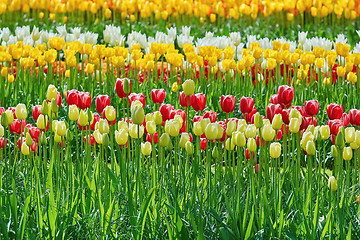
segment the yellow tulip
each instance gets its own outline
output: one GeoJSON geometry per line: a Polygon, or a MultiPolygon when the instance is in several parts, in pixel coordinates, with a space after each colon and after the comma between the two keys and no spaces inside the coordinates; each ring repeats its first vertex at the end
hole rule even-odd
{"type": "Polygon", "coordinates": [[[277,142],[274,142],[270,144],[270,154],[271,158],[279,158],[281,154],[281,144],[277,142]]]}

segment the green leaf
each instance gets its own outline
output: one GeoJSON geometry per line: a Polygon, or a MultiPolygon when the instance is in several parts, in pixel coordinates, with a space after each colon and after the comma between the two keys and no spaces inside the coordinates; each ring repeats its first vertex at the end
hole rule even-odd
{"type": "Polygon", "coordinates": [[[319,239],[324,239],[325,236],[329,229],[329,225],[331,220],[331,216],[333,208],[334,207],[331,207],[329,212],[326,218],[326,222],[325,226],[321,235],[321,238],[319,239]]]}

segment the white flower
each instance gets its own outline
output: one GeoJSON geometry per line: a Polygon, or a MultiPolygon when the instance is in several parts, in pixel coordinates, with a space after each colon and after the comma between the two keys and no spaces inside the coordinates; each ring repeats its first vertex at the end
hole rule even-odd
{"type": "Polygon", "coordinates": [[[178,44],[180,48],[183,48],[183,45],[189,43],[187,44],[192,44],[193,42],[194,37],[188,35],[184,35],[182,34],[177,37],[178,44]]]}
{"type": "Polygon", "coordinates": [[[15,34],[16,36],[18,41],[23,41],[25,37],[30,35],[30,26],[25,26],[21,27],[17,27],[15,30],[15,34]]]}
{"type": "Polygon", "coordinates": [[[183,26],[182,29],[182,34],[180,35],[186,36],[190,36],[191,26],[183,26]]]}
{"type": "Polygon", "coordinates": [[[79,27],[74,27],[76,28],[72,28],[71,31],[74,36],[75,39],[79,39],[80,37],[81,32],[81,28],[79,27]]]}
{"type": "Polygon", "coordinates": [[[9,39],[7,43],[8,45],[12,44],[16,44],[18,40],[16,36],[10,35],[9,39]]]}
{"type": "Polygon", "coordinates": [[[60,26],[56,27],[57,32],[61,35],[59,36],[65,39],[67,35],[66,25],[62,25],[64,26],[60,26]]]}
{"type": "Polygon", "coordinates": [[[212,32],[206,32],[205,37],[205,38],[210,39],[214,37],[214,33],[212,32]]]}
{"type": "Polygon", "coordinates": [[[260,48],[265,49],[272,49],[272,41],[271,41],[267,38],[262,38],[264,39],[259,39],[260,47],[260,48]]]}
{"type": "Polygon", "coordinates": [[[32,32],[32,38],[34,42],[37,41],[40,37],[39,27],[38,29],[35,25],[32,32]]]}
{"type": "Polygon", "coordinates": [[[340,34],[336,37],[335,42],[336,43],[340,42],[344,44],[347,43],[347,39],[344,34],[340,34]]]}
{"type": "Polygon", "coordinates": [[[49,39],[49,33],[47,31],[41,30],[40,33],[40,38],[43,43],[48,43],[49,39]]]}
{"type": "Polygon", "coordinates": [[[4,28],[2,31],[2,36],[1,36],[3,41],[8,42],[9,40],[10,35],[10,31],[9,28],[4,28]]]}
{"type": "Polygon", "coordinates": [[[34,42],[33,38],[30,36],[28,36],[24,38],[23,41],[24,46],[28,45],[33,46],[34,42]]]}
{"type": "Polygon", "coordinates": [[[177,31],[176,27],[172,27],[169,29],[167,29],[169,41],[172,42],[174,42],[176,38],[176,35],[177,31]]]}
{"type": "Polygon", "coordinates": [[[246,48],[249,48],[251,43],[256,42],[257,42],[257,36],[255,35],[247,35],[247,41],[246,48]]]}
{"type": "Polygon", "coordinates": [[[353,53],[360,53],[360,42],[356,44],[353,50],[353,53]]]}
{"type": "Polygon", "coordinates": [[[325,59],[324,64],[324,65],[321,69],[322,74],[323,73],[327,73],[329,70],[328,64],[327,63],[325,59]]]}
{"type": "Polygon", "coordinates": [[[298,40],[299,44],[303,45],[303,43],[304,45],[307,37],[308,32],[299,32],[298,35],[298,40]]]}
{"type": "Polygon", "coordinates": [[[231,32],[230,34],[230,38],[233,44],[233,45],[237,46],[239,45],[241,41],[241,37],[240,32],[231,32]]]}
{"type": "Polygon", "coordinates": [[[303,49],[303,50],[307,51],[311,51],[312,47],[312,41],[308,39],[306,39],[306,40],[302,47],[303,49]]]}

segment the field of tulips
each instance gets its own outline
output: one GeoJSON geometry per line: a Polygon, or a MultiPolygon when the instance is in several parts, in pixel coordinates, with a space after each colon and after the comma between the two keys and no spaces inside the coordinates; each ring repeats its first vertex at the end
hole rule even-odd
{"type": "Polygon", "coordinates": [[[360,61],[360,30],[356,32],[360,1],[182,1],[0,1],[0,131],[0,239],[360,239],[360,102],[359,95],[360,61]],[[272,22],[273,27],[262,31],[261,24],[272,22]],[[315,26],[330,25],[326,33],[315,26]],[[49,21],[59,21],[49,28],[49,21]]]}

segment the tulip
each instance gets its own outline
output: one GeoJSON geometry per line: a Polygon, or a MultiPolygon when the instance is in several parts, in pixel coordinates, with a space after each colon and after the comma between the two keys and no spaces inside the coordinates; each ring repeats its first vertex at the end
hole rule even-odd
{"type": "Polygon", "coordinates": [[[119,131],[115,130],[115,139],[118,145],[122,146],[123,145],[127,144],[128,140],[128,134],[127,130],[123,129],[122,129],[119,131]]]}
{"type": "Polygon", "coordinates": [[[129,133],[131,138],[135,139],[142,138],[142,137],[144,133],[144,126],[142,125],[130,124],[129,127],[129,133]],[[138,132],[138,128],[139,126],[139,130],[138,132]]]}
{"type": "Polygon", "coordinates": [[[194,94],[195,88],[195,82],[191,79],[189,79],[185,81],[182,85],[183,91],[184,89],[184,93],[186,96],[190,96],[194,94]]]}
{"type": "Polygon", "coordinates": [[[313,140],[309,140],[311,141],[307,141],[305,151],[306,149],[307,154],[310,155],[315,155],[316,153],[316,148],[315,144],[313,140]]]}
{"type": "Polygon", "coordinates": [[[349,112],[349,119],[350,123],[354,126],[360,126],[360,110],[352,109],[349,112]]]}
{"type": "Polygon", "coordinates": [[[335,137],[335,145],[341,148],[345,145],[343,144],[345,144],[343,131],[338,130],[340,131],[338,133],[335,137]]]}
{"type": "Polygon", "coordinates": [[[282,108],[280,104],[273,104],[271,103],[267,106],[266,111],[266,117],[272,122],[273,119],[276,114],[281,114],[282,112],[282,108]]]}
{"type": "Polygon", "coordinates": [[[167,147],[169,144],[171,139],[170,138],[169,134],[167,133],[163,133],[160,138],[159,141],[160,146],[163,147],[167,147]]]}
{"type": "Polygon", "coordinates": [[[203,117],[204,119],[206,118],[211,119],[209,120],[213,123],[216,122],[217,118],[217,113],[213,111],[204,111],[203,117]]]}
{"type": "Polygon", "coordinates": [[[41,114],[40,114],[37,120],[37,126],[40,130],[44,130],[48,124],[48,118],[41,114]],[[45,124],[45,120],[46,118],[46,122],[45,124]]]}
{"type": "Polygon", "coordinates": [[[196,93],[198,94],[191,95],[190,98],[191,105],[195,111],[200,112],[198,111],[203,111],[206,105],[206,95],[202,93],[196,93]],[[191,99],[192,97],[192,101],[191,99]]]}
{"type": "Polygon", "coordinates": [[[204,134],[203,127],[202,129],[201,122],[194,122],[193,125],[193,133],[197,136],[202,136],[200,135],[204,134]]]}
{"type": "Polygon", "coordinates": [[[20,120],[22,120],[26,119],[27,115],[27,110],[25,105],[23,104],[18,104],[16,107],[15,112],[16,118],[20,120]]]}
{"type": "Polygon", "coordinates": [[[98,129],[101,134],[108,134],[110,132],[110,128],[108,122],[104,119],[100,119],[98,123],[98,129]]]}
{"type": "Polygon", "coordinates": [[[58,92],[57,93],[57,88],[53,85],[52,84],[48,86],[47,93],[47,100],[50,101],[53,99],[56,100],[58,92]]]}
{"type": "Polygon", "coordinates": [[[217,125],[219,124],[213,123],[209,123],[206,127],[205,131],[205,135],[208,140],[213,140],[217,138],[218,134],[218,129],[217,125]]]}
{"type": "Polygon", "coordinates": [[[294,94],[294,88],[286,85],[281,85],[283,86],[280,86],[277,93],[278,97],[278,102],[282,107],[283,108],[289,108],[291,105],[294,94]]]}
{"type": "Polygon", "coordinates": [[[146,143],[141,143],[141,151],[143,155],[147,156],[151,154],[152,148],[150,143],[148,142],[144,142],[146,143]]]}
{"type": "Polygon", "coordinates": [[[327,123],[330,129],[331,134],[335,135],[336,136],[338,134],[339,128],[344,126],[344,125],[342,121],[338,119],[333,119],[335,120],[329,120],[327,123]]]}
{"type": "Polygon", "coordinates": [[[181,148],[185,148],[185,146],[186,142],[190,141],[190,137],[189,134],[184,132],[185,133],[182,133],[180,138],[179,145],[181,148]]]}
{"type": "Polygon", "coordinates": [[[328,182],[328,186],[331,191],[337,191],[338,185],[337,186],[337,181],[334,176],[330,176],[328,182]]]}
{"type": "Polygon", "coordinates": [[[163,102],[165,98],[166,93],[164,89],[154,89],[152,90],[151,91],[151,96],[153,103],[158,104],[164,103],[163,102]]]}
{"type": "Polygon", "coordinates": [[[236,121],[228,121],[226,128],[226,134],[229,136],[231,136],[234,131],[235,131],[237,126],[236,125],[236,121]]]}
{"type": "Polygon", "coordinates": [[[350,144],[351,149],[355,150],[359,148],[359,145],[356,144],[356,141],[352,142],[350,144]]]}
{"type": "Polygon", "coordinates": [[[161,115],[160,111],[157,111],[153,113],[154,119],[155,124],[157,125],[161,125],[163,120],[162,117],[162,113],[161,115]]]}
{"type": "Polygon", "coordinates": [[[245,97],[243,96],[240,100],[240,109],[241,111],[244,115],[250,113],[253,109],[254,103],[254,99],[250,97],[245,97]]]}
{"type": "Polygon", "coordinates": [[[356,130],[355,134],[355,138],[356,144],[360,146],[360,131],[358,130],[356,130]]]}
{"type": "Polygon", "coordinates": [[[0,126],[0,137],[1,139],[4,135],[4,128],[1,124],[0,126]]]}
{"type": "Polygon", "coordinates": [[[319,109],[319,104],[317,100],[308,100],[310,101],[305,101],[304,106],[305,112],[310,116],[314,116],[318,113],[319,109]]]}
{"type": "Polygon", "coordinates": [[[70,105],[69,108],[69,119],[72,121],[77,121],[79,117],[79,113],[80,115],[78,107],[75,105],[70,105]]]}
{"type": "Polygon", "coordinates": [[[291,133],[295,133],[299,132],[301,123],[301,120],[300,120],[296,118],[291,118],[289,125],[289,130],[291,133]]]}
{"type": "Polygon", "coordinates": [[[1,116],[1,125],[5,127],[12,124],[14,121],[14,115],[12,111],[8,109],[8,110],[5,111],[1,116]]]}
{"type": "Polygon", "coordinates": [[[233,112],[235,105],[235,96],[229,95],[225,95],[227,96],[222,95],[220,104],[223,112],[228,113],[229,113],[233,112]]]}
{"type": "Polygon", "coordinates": [[[110,97],[107,95],[99,95],[98,97],[97,95],[96,102],[96,109],[99,114],[102,114],[104,109],[108,106],[110,105],[110,97]]]}
{"type": "Polygon", "coordinates": [[[210,119],[208,118],[204,118],[200,121],[202,132],[205,133],[205,130],[208,124],[211,123],[210,119]]]}
{"type": "Polygon", "coordinates": [[[131,109],[131,117],[134,124],[139,124],[139,125],[143,123],[144,121],[145,114],[144,113],[144,109],[142,107],[136,106],[135,107],[131,109]]]}
{"type": "Polygon", "coordinates": [[[82,110],[89,108],[90,108],[91,104],[91,97],[90,93],[86,92],[79,92],[78,95],[78,107],[82,110]]]}
{"type": "Polygon", "coordinates": [[[219,124],[216,124],[218,129],[217,130],[217,135],[216,139],[222,141],[226,140],[225,139],[225,135],[224,137],[225,131],[224,127],[225,129],[225,127],[219,124]]]}
{"type": "Polygon", "coordinates": [[[351,147],[344,147],[343,150],[343,159],[347,161],[352,159],[353,155],[353,151],[352,151],[351,147]]]}
{"type": "Polygon", "coordinates": [[[102,111],[104,112],[103,116],[105,113],[105,118],[110,122],[112,122],[116,120],[116,109],[112,106],[108,106],[102,111]]]}
{"type": "Polygon", "coordinates": [[[164,122],[170,119],[170,114],[174,108],[171,104],[163,104],[161,105],[159,110],[162,116],[162,119],[164,122]]]}
{"type": "Polygon", "coordinates": [[[146,124],[146,129],[149,134],[153,135],[156,131],[156,125],[154,121],[147,121],[146,124]]]}
{"type": "Polygon", "coordinates": [[[183,93],[185,92],[180,92],[179,95],[179,101],[181,106],[185,108],[190,107],[192,104],[192,100],[193,100],[192,96],[188,96],[183,93]]]}
{"type": "Polygon", "coordinates": [[[145,105],[145,97],[144,93],[138,93],[140,94],[132,93],[128,96],[129,104],[131,106],[133,105],[131,104],[137,100],[141,102],[142,104],[143,109],[145,105]]]}
{"type": "Polygon", "coordinates": [[[165,132],[169,134],[170,136],[174,137],[178,136],[181,126],[178,121],[174,120],[168,120],[167,122],[166,120],[165,127],[165,132]]]}
{"type": "Polygon", "coordinates": [[[37,105],[33,107],[32,114],[34,120],[37,121],[37,119],[41,113],[41,105],[37,105]]]}
{"type": "Polygon", "coordinates": [[[282,115],[280,114],[275,114],[275,115],[272,121],[272,128],[276,130],[280,130],[281,129],[283,124],[282,115]]]}
{"type": "Polygon", "coordinates": [[[57,134],[62,137],[63,136],[65,136],[67,130],[66,125],[64,121],[58,121],[55,127],[55,130],[56,134],[57,134]]]}
{"type": "Polygon", "coordinates": [[[225,143],[225,146],[226,150],[231,151],[233,151],[235,147],[234,140],[231,138],[232,139],[228,138],[225,143]]]}
{"type": "Polygon", "coordinates": [[[258,111],[254,116],[254,123],[257,128],[262,128],[263,126],[263,119],[258,111]]]}
{"type": "Polygon", "coordinates": [[[326,110],[328,115],[328,118],[331,120],[336,119],[340,119],[342,117],[343,111],[343,107],[342,105],[338,105],[334,103],[331,103],[331,104],[327,106],[326,110]]]}
{"type": "Polygon", "coordinates": [[[271,158],[279,158],[281,154],[281,144],[277,142],[274,142],[270,144],[270,154],[271,158]]]}
{"type": "Polygon", "coordinates": [[[343,123],[343,126],[346,127],[349,125],[350,121],[349,115],[345,113],[343,113],[340,119],[343,123]]]}
{"type": "Polygon", "coordinates": [[[251,125],[248,125],[245,131],[245,134],[246,138],[255,138],[256,136],[256,132],[257,130],[254,124],[249,124],[251,125]]]}
{"type": "Polygon", "coordinates": [[[79,100],[79,91],[78,91],[74,89],[72,90],[70,90],[66,92],[66,99],[67,103],[70,107],[70,105],[76,105],[77,107],[79,100]]]}
{"type": "Polygon", "coordinates": [[[274,140],[275,136],[275,131],[270,124],[267,124],[263,126],[261,130],[262,136],[265,141],[270,141],[274,140]]]}
{"type": "Polygon", "coordinates": [[[345,129],[345,140],[347,143],[351,143],[355,141],[355,128],[353,127],[349,127],[345,129]]]}
{"type": "Polygon", "coordinates": [[[249,138],[247,141],[247,149],[251,152],[255,152],[257,148],[256,141],[254,138],[249,138]]]}
{"type": "Polygon", "coordinates": [[[24,155],[29,155],[30,154],[30,150],[28,144],[27,146],[25,142],[23,142],[21,146],[21,153],[24,155]]]}
{"type": "Polygon", "coordinates": [[[324,125],[320,127],[319,130],[321,137],[322,140],[327,140],[330,136],[330,127],[328,125],[324,125]]]}
{"type": "Polygon", "coordinates": [[[292,109],[291,110],[289,114],[289,119],[296,118],[300,120],[302,119],[302,115],[298,109],[294,108],[292,109]]]}
{"type": "Polygon", "coordinates": [[[205,138],[200,138],[200,146],[201,150],[205,150],[207,147],[207,139],[205,138]]]}
{"type": "Polygon", "coordinates": [[[115,85],[116,92],[119,98],[126,98],[127,96],[131,91],[131,82],[128,78],[124,78],[120,79],[118,78],[116,82],[116,87],[115,85]]]}
{"type": "Polygon", "coordinates": [[[244,133],[240,132],[236,132],[233,136],[234,140],[234,144],[239,147],[244,147],[246,144],[246,139],[244,133]]]}
{"type": "Polygon", "coordinates": [[[186,141],[185,148],[186,152],[190,155],[193,155],[194,153],[194,146],[189,140],[187,143],[186,141]]]}
{"type": "Polygon", "coordinates": [[[98,130],[95,130],[93,134],[95,140],[97,144],[102,145],[103,143],[104,138],[102,133],[98,130]]]}
{"type": "Polygon", "coordinates": [[[87,126],[89,124],[89,120],[88,113],[87,111],[81,110],[80,113],[78,120],[79,125],[82,127],[87,126]]]}
{"type": "Polygon", "coordinates": [[[278,100],[278,96],[279,95],[275,94],[273,95],[272,95],[270,99],[270,103],[275,104],[279,104],[278,100]]]}

